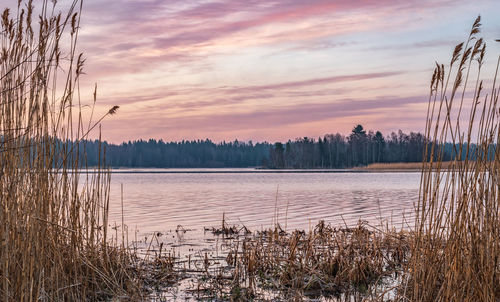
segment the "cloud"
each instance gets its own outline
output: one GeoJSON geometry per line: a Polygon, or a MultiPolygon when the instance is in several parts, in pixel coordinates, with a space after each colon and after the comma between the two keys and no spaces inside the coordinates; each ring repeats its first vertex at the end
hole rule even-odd
{"type": "Polygon", "coordinates": [[[280,127],[295,124],[314,122],[353,115],[357,115],[364,111],[369,111],[373,109],[394,108],[403,106],[414,103],[427,103],[426,97],[416,96],[418,97],[394,98],[395,97],[361,100],[345,100],[329,103],[305,104],[301,104],[293,106],[283,106],[279,108],[268,110],[257,110],[252,112],[240,113],[218,114],[214,115],[193,117],[186,119],[175,120],[172,124],[178,126],[184,122],[184,127],[192,126],[190,127],[209,129],[213,131],[222,131],[225,129],[245,129],[252,128],[259,129],[280,127]]]}
{"type": "Polygon", "coordinates": [[[319,85],[323,85],[343,82],[347,82],[364,80],[395,76],[404,73],[400,71],[392,71],[390,72],[385,72],[367,73],[326,77],[310,79],[298,81],[291,81],[278,83],[274,84],[239,87],[228,89],[231,91],[236,91],[241,92],[250,91],[271,90],[293,88],[297,88],[305,86],[319,85]]]}
{"type": "Polygon", "coordinates": [[[406,1],[398,0],[364,1],[341,0],[335,1],[314,0],[308,1],[240,1],[228,0],[211,2],[199,1],[110,1],[91,0],[85,3],[81,43],[97,65],[105,64],[107,68],[89,67],[96,75],[107,75],[125,72],[127,68],[136,72],[157,66],[162,63],[183,63],[192,64],[222,53],[228,48],[285,43],[295,43],[297,48],[308,44],[310,49],[325,49],[340,44],[323,41],[333,35],[359,31],[370,31],[390,24],[393,20],[417,10],[434,9],[450,3],[447,1],[406,1]]]}
{"type": "Polygon", "coordinates": [[[333,87],[333,85],[349,82],[358,81],[397,76],[404,73],[400,71],[388,71],[384,72],[366,73],[315,78],[295,81],[286,81],[263,85],[227,86],[213,88],[200,86],[193,86],[180,89],[177,87],[160,87],[155,91],[151,91],[147,93],[140,92],[135,95],[116,95],[99,99],[99,105],[113,105],[117,104],[124,105],[124,107],[150,103],[155,110],[173,110],[182,109],[186,110],[201,109],[214,106],[235,105],[240,105],[245,102],[251,100],[272,100],[277,97],[288,98],[292,101],[299,99],[308,97],[327,96],[337,96],[346,92],[346,88],[333,87]],[[179,101],[186,99],[193,99],[197,100],[179,101]]]}
{"type": "MultiPolygon", "coordinates": [[[[79,42],[87,57],[85,81],[99,83],[99,105],[122,105],[121,117],[105,123],[116,128],[113,135],[118,138],[120,130],[126,136],[160,136],[164,133],[213,133],[217,132],[250,133],[254,129],[261,134],[291,127],[325,125],[351,117],[380,118],[381,123],[389,118],[405,120],[405,106],[421,104],[427,100],[418,96],[426,94],[427,79],[421,70],[428,66],[422,59],[427,51],[446,53],[455,43],[449,33],[459,22],[456,17],[468,13],[470,4],[462,0],[335,0],[291,0],[287,1],[237,0],[202,1],[198,0],[119,0],[115,1],[85,0],[82,30],[79,42]],[[446,24],[446,31],[434,24],[446,24]]],[[[495,5],[494,1],[478,0],[482,9],[495,5]]],[[[431,69],[433,55],[428,55],[431,69]]]]}
{"type": "MultiPolygon", "coordinates": [[[[128,124],[137,128],[146,127],[154,128],[166,135],[178,129],[203,129],[207,131],[214,131],[260,129],[270,129],[289,126],[289,125],[316,122],[342,117],[343,118],[358,115],[362,113],[366,114],[375,108],[379,111],[386,109],[394,109],[404,107],[411,104],[420,104],[427,103],[427,97],[423,96],[401,97],[389,97],[391,96],[372,99],[355,100],[353,99],[346,99],[339,101],[333,101],[329,103],[320,103],[300,104],[289,106],[282,106],[275,108],[264,108],[246,112],[234,113],[233,112],[207,115],[198,115],[187,117],[151,117],[146,120],[139,116],[125,122],[128,124]]],[[[124,122],[116,120],[107,123],[112,124],[124,122]]]]}

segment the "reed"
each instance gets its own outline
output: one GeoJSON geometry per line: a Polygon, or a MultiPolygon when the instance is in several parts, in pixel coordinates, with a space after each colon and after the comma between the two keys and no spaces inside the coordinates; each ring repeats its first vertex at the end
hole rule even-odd
{"type": "Polygon", "coordinates": [[[493,80],[485,83],[481,79],[481,73],[485,60],[486,44],[479,36],[481,23],[480,16],[475,21],[466,41],[456,46],[448,67],[437,64],[430,85],[428,112],[425,131],[429,141],[425,149],[425,158],[430,158],[423,165],[414,239],[411,244],[411,256],[400,295],[402,300],[417,301],[500,301],[500,182],[500,151],[497,147],[500,135],[498,103],[499,89],[497,81],[498,62],[493,80]],[[455,147],[455,158],[445,166],[442,160],[444,142],[452,142],[455,147]],[[484,83],[491,85],[491,89],[485,92],[484,83]]]}
{"type": "Polygon", "coordinates": [[[197,289],[207,297],[236,301],[260,300],[285,301],[298,301],[321,297],[325,299],[339,301],[385,301],[394,296],[395,288],[402,277],[403,269],[408,261],[410,248],[408,241],[413,234],[404,230],[387,229],[383,230],[372,227],[360,221],[356,227],[336,228],[321,221],[308,232],[302,231],[285,232],[278,225],[271,229],[251,233],[246,228],[230,227],[235,231],[229,235],[222,231],[216,233],[223,236],[224,244],[230,246],[225,255],[225,264],[216,266],[222,260],[209,258],[204,261],[207,265],[197,280],[197,289]]]}
{"type": "Polygon", "coordinates": [[[309,233],[295,231],[291,234],[281,233],[275,231],[260,235],[260,239],[244,244],[241,258],[246,267],[245,271],[253,284],[257,282],[268,282],[268,285],[295,296],[300,292],[301,295],[335,297],[340,300],[350,301],[352,299],[382,299],[387,291],[386,282],[398,276],[407,257],[409,248],[406,242],[407,234],[402,231],[395,231],[383,232],[371,230],[362,223],[353,228],[333,228],[321,222],[309,233]],[[279,280],[275,284],[268,281],[273,279],[279,280]]]}
{"type": "MultiPolygon", "coordinates": [[[[376,163],[370,164],[364,167],[357,167],[353,170],[366,171],[410,171],[408,170],[416,171],[420,171],[422,168],[422,162],[407,163],[405,162],[399,162],[395,163],[376,163]]],[[[446,169],[450,166],[450,162],[443,162],[440,169],[446,169]]]]}
{"type": "MultiPolygon", "coordinates": [[[[59,13],[54,0],[37,2],[38,7],[31,1],[18,1],[17,10],[4,9],[1,18],[0,47],[0,279],[0,295],[2,301],[64,301],[103,300],[115,296],[140,297],[142,293],[137,270],[133,268],[134,257],[123,245],[109,244],[108,220],[110,173],[101,165],[91,173],[85,163],[85,150],[82,142],[92,130],[98,127],[103,118],[115,113],[118,107],[111,108],[96,121],[84,121],[82,116],[79,86],[79,78],[83,74],[84,58],[76,50],[82,3],[75,0],[65,13],[59,13]]],[[[102,165],[106,156],[103,150],[99,155],[102,165]]]]}

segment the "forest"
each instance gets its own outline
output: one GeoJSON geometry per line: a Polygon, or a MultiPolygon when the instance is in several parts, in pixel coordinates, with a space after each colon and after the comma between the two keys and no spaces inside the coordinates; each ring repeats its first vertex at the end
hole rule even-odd
{"type": "MultiPolygon", "coordinates": [[[[215,143],[209,139],[177,142],[166,142],[162,140],[141,140],[125,142],[119,145],[104,142],[100,144],[96,141],[84,141],[79,148],[87,152],[80,152],[80,156],[85,156],[88,166],[96,165],[100,156],[105,158],[107,165],[114,167],[175,168],[211,168],[234,167],[257,167],[277,169],[346,168],[366,165],[374,163],[411,162],[421,162],[426,141],[423,134],[412,132],[408,134],[400,130],[385,136],[379,131],[366,131],[362,125],[356,125],[348,136],[340,134],[328,134],[317,139],[308,137],[298,138],[285,143],[277,142],[273,144],[268,142],[243,142],[239,141],[215,143]]],[[[453,156],[453,145],[445,144],[443,160],[450,160],[453,156]]]]}

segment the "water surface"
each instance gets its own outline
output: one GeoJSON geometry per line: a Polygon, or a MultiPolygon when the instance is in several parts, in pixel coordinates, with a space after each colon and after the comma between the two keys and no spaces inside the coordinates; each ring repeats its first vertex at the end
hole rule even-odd
{"type": "Polygon", "coordinates": [[[141,233],[162,232],[175,229],[180,225],[187,229],[201,230],[205,227],[220,226],[224,212],[227,223],[243,225],[255,231],[273,225],[275,216],[283,229],[307,229],[322,219],[335,226],[353,225],[362,220],[374,224],[387,223],[399,227],[413,221],[412,213],[414,205],[418,198],[420,172],[374,173],[366,173],[339,171],[267,171],[248,169],[157,169],[151,170],[119,170],[112,175],[110,220],[121,224],[120,183],[124,188],[124,216],[125,224],[141,233]]]}

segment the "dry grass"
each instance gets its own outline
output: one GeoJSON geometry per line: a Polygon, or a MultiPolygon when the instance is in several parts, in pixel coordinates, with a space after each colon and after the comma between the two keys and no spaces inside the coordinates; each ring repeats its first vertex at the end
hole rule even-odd
{"type": "MultiPolygon", "coordinates": [[[[118,108],[113,107],[95,122],[82,120],[78,86],[84,62],[83,56],[75,53],[80,17],[81,1],[74,1],[66,13],[54,14],[53,1],[38,2],[37,16],[31,0],[27,3],[20,1],[17,11],[4,10],[1,19],[0,46],[0,160],[0,295],[3,301],[68,301],[101,300],[116,296],[126,299],[137,299],[144,295],[143,280],[139,260],[122,245],[109,244],[108,218],[110,173],[100,166],[91,174],[86,172],[84,148],[80,142],[107,116],[115,113],[118,108]]],[[[101,153],[100,158],[104,163],[105,154],[101,153]]]]}
{"type": "MultiPolygon", "coordinates": [[[[357,167],[353,170],[366,171],[421,171],[424,165],[420,162],[411,163],[401,162],[396,163],[373,163],[368,165],[364,167],[357,167]]],[[[442,168],[446,168],[449,166],[449,162],[443,162],[442,168]]]]}
{"type": "MultiPolygon", "coordinates": [[[[391,231],[384,233],[372,230],[361,224],[354,228],[333,228],[321,222],[309,233],[297,231],[290,234],[278,230],[262,232],[253,240],[242,241],[242,250],[238,256],[241,269],[236,276],[245,281],[248,286],[247,292],[255,292],[254,286],[258,284],[262,287],[274,288],[289,297],[306,296],[323,296],[349,300],[354,297],[360,298],[382,299],[390,286],[386,281],[396,278],[400,274],[408,255],[409,247],[406,240],[408,235],[404,232],[391,231]]],[[[229,262],[237,260],[235,252],[229,254],[229,262]]]]}
{"type": "Polygon", "coordinates": [[[499,89],[495,73],[490,89],[483,93],[483,83],[480,77],[486,46],[483,40],[477,36],[480,31],[480,18],[478,17],[466,42],[456,46],[449,66],[437,65],[432,79],[425,136],[431,141],[426,147],[426,158],[437,158],[437,160],[424,163],[422,174],[415,233],[411,248],[411,257],[404,282],[402,299],[412,301],[500,301],[500,150],[496,147],[500,136],[498,103],[499,89]],[[445,170],[441,160],[443,153],[442,144],[449,141],[458,145],[456,154],[465,154],[464,158],[458,156],[445,170]],[[468,159],[473,151],[477,157],[473,162],[468,159]]]}
{"type": "Polygon", "coordinates": [[[394,280],[399,280],[409,256],[409,238],[412,234],[405,231],[388,230],[384,232],[360,222],[356,227],[334,228],[321,221],[309,232],[300,231],[284,232],[277,224],[275,228],[253,233],[244,227],[224,226],[216,231],[222,238],[223,246],[230,246],[224,253],[225,259],[212,258],[206,255],[196,261],[203,263],[197,279],[196,293],[206,298],[239,301],[256,300],[277,301],[304,300],[321,297],[341,301],[375,300],[382,301],[395,292],[394,280]]]}
{"type": "MultiPolygon", "coordinates": [[[[424,164],[420,162],[416,163],[406,163],[403,162],[399,163],[376,163],[370,164],[364,167],[357,167],[353,170],[362,171],[385,172],[387,171],[389,172],[396,171],[420,171],[424,168],[424,164]]],[[[456,165],[450,161],[443,161],[439,167],[439,170],[443,171],[452,168],[456,165]]],[[[474,165],[473,161],[470,160],[466,163],[470,166],[474,165]]],[[[433,166],[432,169],[437,170],[438,168],[437,166],[433,166]]]]}

